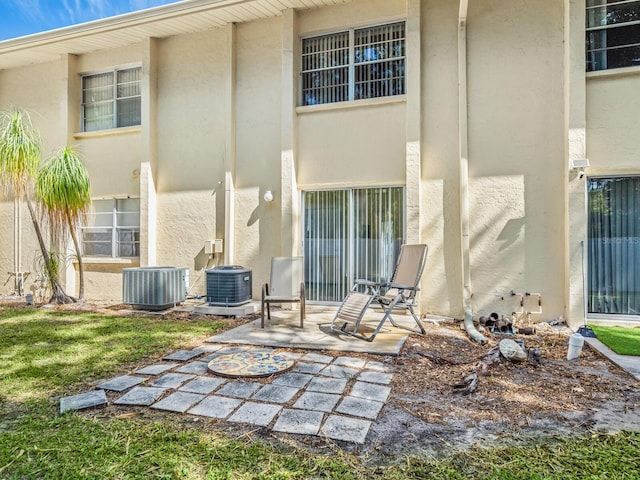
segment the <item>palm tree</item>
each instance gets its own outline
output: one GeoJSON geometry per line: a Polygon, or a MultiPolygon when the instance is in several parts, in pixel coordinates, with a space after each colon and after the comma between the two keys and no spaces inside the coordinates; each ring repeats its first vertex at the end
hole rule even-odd
{"type": "Polygon", "coordinates": [[[61,286],[57,270],[45,245],[40,227],[36,215],[31,197],[35,177],[40,162],[41,142],[37,131],[33,126],[29,114],[22,110],[14,108],[0,113],[0,182],[8,195],[20,200],[24,200],[28,208],[43,258],[48,279],[52,289],[52,296],[49,302],[68,303],[74,300],[65,293],[61,286]]]}
{"type": "Polygon", "coordinates": [[[91,192],[89,174],[78,153],[70,147],[64,147],[51,157],[38,171],[36,181],[36,199],[44,210],[52,230],[58,233],[68,231],[72,239],[78,260],[79,276],[79,300],[84,300],[84,282],[83,263],[76,231],[76,227],[82,214],[88,210],[91,204],[91,192]]]}

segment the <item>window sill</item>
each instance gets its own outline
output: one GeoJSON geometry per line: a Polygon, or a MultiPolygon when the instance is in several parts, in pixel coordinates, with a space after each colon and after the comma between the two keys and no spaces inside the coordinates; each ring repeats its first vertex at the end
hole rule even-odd
{"type": "Polygon", "coordinates": [[[323,111],[351,109],[361,108],[379,105],[399,103],[406,103],[406,95],[394,95],[394,96],[341,102],[329,103],[316,105],[300,106],[296,107],[296,113],[301,114],[323,111]]]}
{"type": "MultiPolygon", "coordinates": [[[[105,257],[86,257],[82,256],[83,264],[89,265],[92,264],[102,264],[125,265],[129,265],[138,266],[140,262],[138,257],[123,258],[105,257]]],[[[74,264],[78,264],[77,258],[75,261],[74,259],[74,264]]]]}
{"type": "Polygon", "coordinates": [[[591,78],[614,77],[632,75],[640,75],[640,66],[631,66],[633,67],[614,68],[616,69],[594,71],[592,72],[587,72],[586,75],[587,79],[591,78]]]}
{"type": "Polygon", "coordinates": [[[109,129],[93,131],[89,132],[78,132],[73,135],[75,139],[90,138],[94,138],[119,135],[132,134],[140,133],[142,130],[141,126],[133,126],[131,127],[125,127],[109,129]]]}

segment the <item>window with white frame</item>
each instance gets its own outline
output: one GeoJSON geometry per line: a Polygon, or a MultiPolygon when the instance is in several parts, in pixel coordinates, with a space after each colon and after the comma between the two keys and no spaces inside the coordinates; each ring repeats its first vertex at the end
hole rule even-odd
{"type": "Polygon", "coordinates": [[[141,125],[141,67],[136,67],[95,74],[82,76],[82,129],[86,132],[137,125],[141,125]]]}
{"type": "Polygon", "coordinates": [[[394,23],[350,30],[302,39],[302,61],[301,65],[302,87],[302,105],[314,105],[405,94],[405,22],[394,23]]]}
{"type": "Polygon", "coordinates": [[[84,215],[81,228],[82,232],[82,248],[84,256],[127,257],[140,257],[140,198],[126,198],[121,199],[93,200],[91,211],[84,215]]]}
{"type": "Polygon", "coordinates": [[[586,0],[586,71],[596,71],[640,65],[640,1],[621,0],[586,0]]]}

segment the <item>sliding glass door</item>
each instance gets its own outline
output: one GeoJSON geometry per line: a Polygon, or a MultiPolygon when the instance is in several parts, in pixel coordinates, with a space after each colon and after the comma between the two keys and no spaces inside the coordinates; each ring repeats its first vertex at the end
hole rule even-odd
{"type": "Polygon", "coordinates": [[[591,178],[588,183],[588,282],[587,301],[589,313],[640,315],[640,177],[612,177],[608,178],[591,178]]]}
{"type": "Polygon", "coordinates": [[[347,189],[323,191],[308,191],[304,193],[304,247],[306,291],[308,300],[319,302],[340,302],[348,292],[356,278],[375,280],[385,280],[391,277],[404,235],[404,191],[402,187],[347,189]]]}

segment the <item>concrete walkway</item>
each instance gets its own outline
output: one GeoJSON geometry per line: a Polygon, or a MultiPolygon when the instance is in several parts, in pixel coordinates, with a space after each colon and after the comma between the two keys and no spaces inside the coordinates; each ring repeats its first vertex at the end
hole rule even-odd
{"type": "Polygon", "coordinates": [[[640,356],[620,355],[616,353],[596,338],[584,337],[585,343],[599,352],[635,378],[635,379],[640,380],[640,356]]]}
{"type": "MultiPolygon", "coordinates": [[[[159,362],[138,370],[132,374],[115,377],[100,383],[95,390],[61,399],[60,408],[62,412],[112,404],[126,408],[131,406],[143,407],[246,424],[286,433],[323,436],[335,440],[362,444],[388,398],[393,374],[385,363],[341,354],[297,353],[281,352],[296,361],[290,371],[261,380],[248,378],[238,379],[217,376],[208,371],[208,362],[220,355],[248,350],[249,346],[233,346],[217,343],[207,343],[191,350],[181,350],[165,357],[159,362]]],[[[274,352],[278,350],[261,348],[274,352]]]]}

